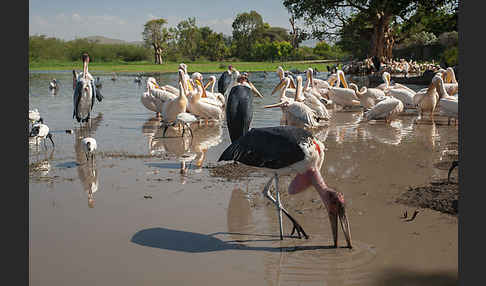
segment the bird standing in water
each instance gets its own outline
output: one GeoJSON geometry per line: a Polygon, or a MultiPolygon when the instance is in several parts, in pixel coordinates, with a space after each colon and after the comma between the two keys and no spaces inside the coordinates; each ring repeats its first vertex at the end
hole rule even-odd
{"type": "Polygon", "coordinates": [[[298,173],[290,183],[288,191],[291,195],[304,191],[311,186],[315,188],[327,209],[331,225],[334,242],[334,247],[338,247],[338,228],[337,223],[339,218],[349,248],[352,247],[349,223],[346,215],[344,197],[342,193],[338,192],[327,186],[320,172],[324,157],[324,145],[309,132],[301,128],[290,126],[276,126],[278,127],[254,128],[231,144],[222,154],[218,161],[237,161],[246,165],[258,167],[272,175],[263,190],[264,195],[276,205],[279,214],[280,238],[283,239],[282,212],[293,222],[293,229],[291,236],[296,230],[300,239],[301,234],[308,238],[301,225],[282,207],[278,189],[279,176],[298,173]],[[276,180],[276,199],[271,196],[269,189],[273,180],[276,180]]]}

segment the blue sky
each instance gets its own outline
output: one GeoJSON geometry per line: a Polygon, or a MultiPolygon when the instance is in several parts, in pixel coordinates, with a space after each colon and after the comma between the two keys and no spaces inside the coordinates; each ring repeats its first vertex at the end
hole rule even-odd
{"type": "Polygon", "coordinates": [[[42,34],[68,40],[83,37],[96,35],[129,41],[138,41],[142,40],[143,25],[150,19],[161,18],[168,20],[169,26],[176,26],[179,21],[195,16],[197,26],[208,26],[215,31],[230,35],[232,31],[231,24],[238,13],[247,12],[254,9],[262,16],[264,21],[273,26],[283,27],[289,29],[289,14],[282,4],[283,0],[255,0],[231,1],[211,0],[207,1],[189,0],[179,1],[175,0],[169,1],[125,1],[105,0],[91,1],[93,0],[71,1],[49,0],[45,1],[35,0],[29,0],[29,35],[36,35],[42,34]]]}

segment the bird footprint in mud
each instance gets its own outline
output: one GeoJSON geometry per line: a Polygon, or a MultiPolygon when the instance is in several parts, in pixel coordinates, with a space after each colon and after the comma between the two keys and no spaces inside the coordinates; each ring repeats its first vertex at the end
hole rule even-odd
{"type": "MultiPolygon", "coordinates": [[[[408,222],[413,221],[416,217],[419,212],[418,210],[415,210],[411,217],[412,218],[410,218],[404,221],[408,222]]],[[[402,219],[406,219],[408,216],[408,214],[406,210],[403,215],[401,217],[402,219]]]]}

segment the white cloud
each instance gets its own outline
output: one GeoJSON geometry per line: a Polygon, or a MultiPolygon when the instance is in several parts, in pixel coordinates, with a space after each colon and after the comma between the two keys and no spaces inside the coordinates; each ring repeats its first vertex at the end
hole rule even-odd
{"type": "Polygon", "coordinates": [[[34,35],[42,34],[61,38],[67,40],[71,40],[75,38],[99,35],[111,38],[120,39],[125,39],[128,41],[139,40],[141,36],[140,26],[132,24],[128,25],[129,21],[116,16],[106,14],[102,15],[86,16],[82,14],[74,13],[70,14],[60,13],[51,17],[32,16],[29,22],[29,34],[34,35]]]}

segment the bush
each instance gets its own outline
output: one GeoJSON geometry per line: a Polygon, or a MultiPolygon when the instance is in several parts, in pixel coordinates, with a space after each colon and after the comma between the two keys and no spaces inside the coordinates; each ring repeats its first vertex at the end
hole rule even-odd
{"type": "Polygon", "coordinates": [[[443,52],[442,56],[442,60],[445,61],[446,65],[449,66],[456,66],[458,63],[458,48],[456,47],[450,47],[443,52]]]}
{"type": "Polygon", "coordinates": [[[438,40],[441,44],[447,48],[448,48],[459,45],[458,44],[458,32],[456,31],[452,31],[448,32],[445,32],[440,35],[438,39],[438,40]]]}

